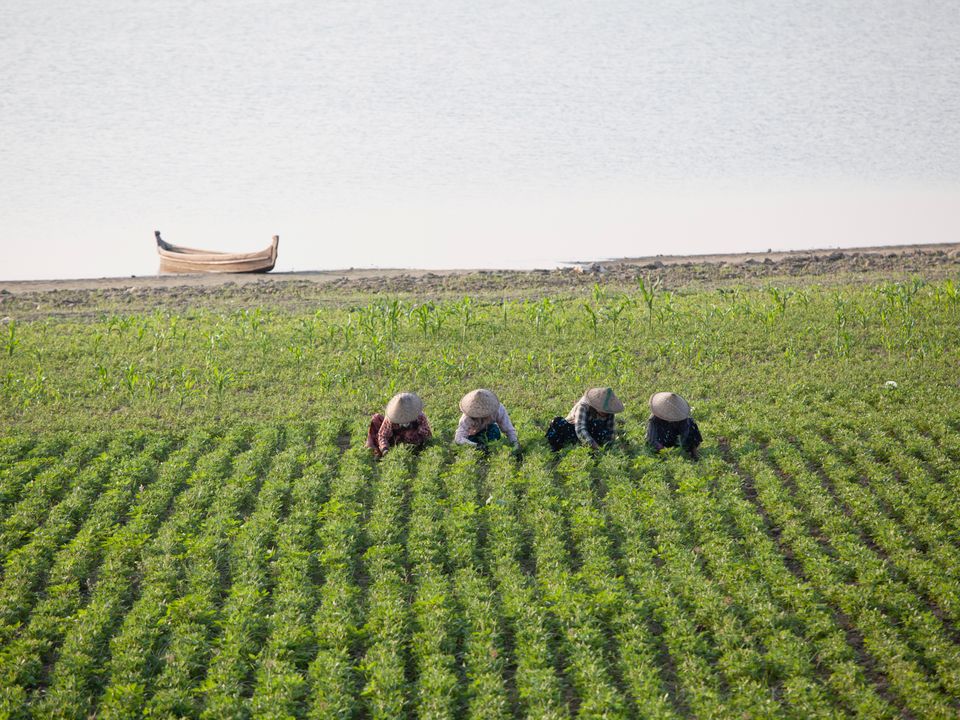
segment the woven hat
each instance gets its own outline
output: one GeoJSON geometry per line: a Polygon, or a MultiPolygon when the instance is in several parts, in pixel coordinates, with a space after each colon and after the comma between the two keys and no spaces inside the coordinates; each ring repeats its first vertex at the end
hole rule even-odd
{"type": "Polygon", "coordinates": [[[491,391],[487,389],[477,389],[465,395],[459,403],[459,407],[462,412],[469,417],[476,418],[485,418],[495,415],[500,406],[500,402],[497,396],[491,391]]]}
{"type": "Polygon", "coordinates": [[[624,405],[609,387],[599,387],[590,389],[584,394],[584,399],[590,407],[600,412],[615,414],[624,411],[624,405]]]}
{"type": "Polygon", "coordinates": [[[690,406],[682,397],[672,392],[658,392],[651,396],[649,403],[651,411],[656,417],[669,422],[675,422],[690,418],[690,406]]]}
{"type": "Polygon", "coordinates": [[[404,392],[396,395],[390,400],[386,407],[385,415],[392,423],[405,424],[412,422],[417,419],[423,408],[422,400],[414,393],[404,392]]]}

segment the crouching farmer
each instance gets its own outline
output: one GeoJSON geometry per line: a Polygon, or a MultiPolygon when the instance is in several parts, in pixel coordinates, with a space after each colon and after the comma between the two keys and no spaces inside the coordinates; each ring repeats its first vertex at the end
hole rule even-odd
{"type": "Polygon", "coordinates": [[[465,395],[458,404],[462,412],[454,439],[456,444],[477,446],[485,450],[487,443],[501,439],[505,435],[515,450],[519,448],[517,435],[505,407],[491,390],[477,389],[465,395]]]}
{"type": "Polygon", "coordinates": [[[566,418],[556,416],[547,431],[546,437],[554,452],[566,445],[579,442],[596,449],[609,443],[615,438],[615,415],[624,410],[624,405],[609,387],[590,388],[573,407],[566,418]]]}
{"type": "Polygon", "coordinates": [[[389,401],[383,414],[377,413],[372,416],[365,446],[371,449],[378,458],[383,456],[392,446],[401,443],[422,447],[433,434],[427,419],[423,412],[423,403],[415,393],[398,393],[389,401]]]}
{"type": "Polygon", "coordinates": [[[695,460],[699,459],[698,449],[703,440],[696,422],[692,419],[690,406],[683,398],[673,392],[659,392],[652,395],[649,402],[652,415],[648,420],[647,442],[656,453],[665,448],[680,446],[695,460]]]}

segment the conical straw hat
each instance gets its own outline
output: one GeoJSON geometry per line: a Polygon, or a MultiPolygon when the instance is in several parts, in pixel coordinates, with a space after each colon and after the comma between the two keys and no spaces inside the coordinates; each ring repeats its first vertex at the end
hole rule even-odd
{"type": "Polygon", "coordinates": [[[421,400],[415,393],[404,392],[396,395],[390,400],[386,407],[385,415],[391,422],[399,424],[406,424],[412,422],[417,419],[423,408],[423,404],[421,400]]]}
{"type": "Polygon", "coordinates": [[[462,412],[469,417],[478,418],[485,418],[495,415],[500,406],[500,402],[496,395],[491,391],[487,389],[477,389],[465,395],[460,401],[459,406],[462,412]]]}
{"type": "Polygon", "coordinates": [[[599,387],[590,389],[584,394],[584,398],[591,407],[600,412],[616,414],[624,411],[624,405],[609,387],[599,387]]]}
{"type": "Polygon", "coordinates": [[[682,397],[672,392],[658,392],[651,396],[649,403],[651,411],[653,415],[663,420],[670,422],[675,422],[683,420],[690,416],[690,406],[682,397]]]}

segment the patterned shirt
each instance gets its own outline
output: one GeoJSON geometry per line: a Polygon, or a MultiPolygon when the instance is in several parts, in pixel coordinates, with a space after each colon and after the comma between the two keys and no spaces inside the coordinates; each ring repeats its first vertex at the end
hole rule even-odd
{"type": "Polygon", "coordinates": [[[385,417],[377,435],[377,444],[381,453],[385,453],[391,446],[400,443],[406,443],[416,445],[421,445],[433,435],[426,416],[421,412],[414,422],[404,425],[395,424],[385,417]]]}
{"type": "MultiPolygon", "coordinates": [[[[581,442],[590,445],[597,441],[590,434],[587,427],[588,421],[592,419],[599,420],[599,415],[597,411],[588,404],[586,400],[581,399],[571,410],[566,419],[573,424],[578,438],[581,442]]],[[[614,430],[615,416],[609,413],[605,419],[604,419],[612,434],[614,430]]]]}
{"type": "Polygon", "coordinates": [[[496,423],[512,444],[516,445],[518,441],[516,431],[502,402],[495,415],[485,418],[472,418],[462,413],[455,435],[454,442],[458,444],[476,445],[467,438],[489,427],[492,423],[496,423]]]}

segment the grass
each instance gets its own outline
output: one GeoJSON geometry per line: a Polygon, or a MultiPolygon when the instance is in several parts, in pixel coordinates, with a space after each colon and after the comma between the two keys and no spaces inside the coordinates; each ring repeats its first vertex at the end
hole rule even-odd
{"type": "Polygon", "coordinates": [[[960,302],[954,281],[916,279],[824,286],[807,283],[668,292],[655,283],[591,287],[528,301],[482,295],[424,302],[373,295],[350,307],[330,303],[291,312],[269,304],[225,312],[125,314],[114,309],[84,319],[28,318],[6,323],[0,365],[0,717],[386,717],[955,717],[960,709],[960,389],[960,302]],[[627,406],[616,446],[597,454],[578,447],[553,455],[541,436],[551,417],[567,411],[586,386],[612,384],[627,406]],[[510,409],[525,451],[521,461],[503,447],[485,455],[451,445],[460,395],[480,385],[494,388],[510,409]],[[437,436],[421,454],[400,447],[377,464],[363,447],[366,418],[398,390],[419,391],[437,436]],[[706,439],[701,463],[644,448],[646,398],[666,388],[690,398],[706,439]]]}

